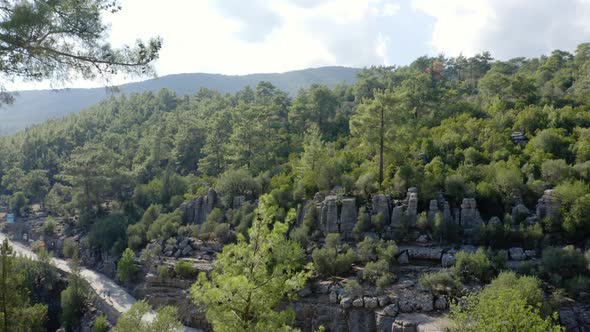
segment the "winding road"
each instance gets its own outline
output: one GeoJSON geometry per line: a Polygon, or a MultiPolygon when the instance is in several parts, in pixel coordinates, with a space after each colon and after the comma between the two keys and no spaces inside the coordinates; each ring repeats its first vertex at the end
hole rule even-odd
{"type": "MultiPolygon", "coordinates": [[[[82,278],[87,281],[93,291],[100,300],[119,315],[129,310],[137,300],[111,279],[102,274],[96,272],[82,267],[81,272],[82,278]]],[[[21,255],[36,259],[37,255],[27,247],[19,243],[8,240],[15,251],[21,255]]],[[[66,260],[53,258],[51,263],[58,269],[67,273],[72,272],[66,260]]],[[[200,332],[202,331],[188,327],[184,327],[183,331],[188,332],[200,332]]],[[[8,237],[0,231],[0,242],[3,242],[8,237]]],[[[155,314],[152,311],[145,319],[149,320],[153,318],[155,314]]]]}

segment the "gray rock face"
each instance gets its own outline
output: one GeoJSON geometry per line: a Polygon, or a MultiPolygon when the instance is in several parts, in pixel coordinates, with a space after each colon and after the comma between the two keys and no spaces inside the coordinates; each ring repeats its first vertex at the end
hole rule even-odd
{"type": "Polygon", "coordinates": [[[446,253],[448,254],[443,254],[441,260],[441,265],[443,268],[447,268],[452,267],[455,263],[455,256],[452,254],[450,254],[446,253]]]}
{"type": "Polygon", "coordinates": [[[326,233],[340,233],[348,236],[352,231],[356,223],[357,217],[357,213],[356,200],[353,198],[346,198],[342,199],[340,213],[338,207],[337,196],[333,195],[329,195],[317,206],[320,216],[320,229],[326,233]]]}
{"type": "Polygon", "coordinates": [[[205,222],[208,214],[218,203],[217,194],[213,188],[209,188],[207,195],[197,197],[192,201],[188,203],[184,203],[178,208],[181,210],[183,217],[183,221],[187,223],[201,224],[205,222]]]}
{"type": "Polygon", "coordinates": [[[586,304],[579,304],[567,307],[563,307],[559,309],[559,320],[561,324],[565,327],[567,332],[585,332],[590,331],[590,305],[586,304]]]}
{"type": "Polygon", "coordinates": [[[430,312],[434,309],[433,305],[434,301],[432,295],[428,293],[412,292],[404,295],[399,301],[399,308],[401,312],[406,313],[410,313],[418,311],[421,312],[430,312]]]}
{"type": "Polygon", "coordinates": [[[340,302],[340,306],[343,308],[347,309],[352,307],[353,303],[353,299],[350,297],[343,297],[340,302]]]}
{"type": "Polygon", "coordinates": [[[464,198],[461,205],[460,222],[461,227],[465,230],[470,231],[475,229],[480,226],[483,222],[477,209],[476,200],[473,198],[464,198]]]}
{"type": "Polygon", "coordinates": [[[438,205],[438,201],[436,199],[432,199],[429,204],[428,215],[428,220],[431,222],[433,222],[435,218],[436,214],[440,212],[438,205]]]}
{"type": "Polygon", "coordinates": [[[395,320],[392,326],[392,332],[439,332],[443,331],[443,328],[439,327],[437,320],[424,314],[416,313],[412,314],[400,314],[395,320]]]}
{"type": "Polygon", "coordinates": [[[543,195],[538,201],[536,209],[536,215],[539,220],[543,220],[545,218],[549,218],[551,219],[555,217],[561,203],[559,198],[552,189],[545,190],[543,195]]]}
{"type": "Polygon", "coordinates": [[[446,310],[448,307],[448,302],[449,302],[446,296],[441,296],[437,298],[436,299],[434,303],[434,308],[437,310],[446,310]]]}
{"type": "Polygon", "coordinates": [[[380,307],[384,307],[388,305],[390,302],[389,296],[385,295],[383,295],[378,297],[378,303],[380,307]]]}
{"type": "Polygon", "coordinates": [[[342,205],[340,217],[340,232],[347,233],[352,232],[357,220],[357,213],[356,200],[353,198],[346,198],[342,200],[342,205]]]}
{"type": "Polygon", "coordinates": [[[383,308],[383,313],[389,316],[395,317],[399,312],[399,309],[397,304],[391,304],[383,308]]]}
{"type": "Polygon", "coordinates": [[[400,246],[399,249],[402,250],[407,250],[410,259],[429,260],[440,261],[443,252],[443,248],[437,247],[431,247],[409,246],[400,246]]]}
{"type": "Polygon", "coordinates": [[[320,209],[320,223],[324,232],[329,233],[335,233],[339,232],[338,225],[338,219],[337,196],[327,196],[321,204],[320,209]]]}
{"type": "Polygon", "coordinates": [[[395,228],[401,226],[402,224],[402,219],[404,215],[404,207],[400,205],[401,206],[396,206],[392,209],[391,226],[395,228]]]}
{"type": "Polygon", "coordinates": [[[409,256],[407,251],[404,251],[398,256],[397,261],[400,264],[409,264],[409,256]]]}
{"type": "Polygon", "coordinates": [[[418,192],[417,188],[409,188],[408,191],[407,195],[408,205],[406,212],[408,218],[408,222],[410,226],[411,227],[415,227],[417,219],[418,196],[418,192]]]}
{"type": "Polygon", "coordinates": [[[392,330],[392,326],[395,320],[394,317],[388,316],[389,315],[384,315],[380,313],[376,313],[376,324],[377,332],[391,332],[392,330]]]}
{"type": "Polygon", "coordinates": [[[217,206],[218,202],[218,197],[216,192],[213,188],[209,188],[207,194],[207,201],[206,199],[207,207],[207,212],[211,212],[213,209],[213,208],[217,206]]]}
{"type": "Polygon", "coordinates": [[[364,302],[362,297],[358,297],[360,298],[356,298],[352,303],[353,307],[360,308],[362,308],[364,306],[364,302]]]}
{"type": "Polygon", "coordinates": [[[523,249],[519,247],[513,247],[509,249],[509,255],[512,260],[521,261],[525,259],[526,257],[523,249]]]}
{"type": "Polygon", "coordinates": [[[364,300],[365,307],[369,309],[373,309],[378,307],[379,306],[378,301],[378,299],[374,297],[366,297],[364,300]]]}
{"type": "Polygon", "coordinates": [[[390,202],[389,197],[382,194],[377,194],[379,195],[374,195],[372,198],[372,205],[373,213],[376,214],[383,213],[385,220],[390,220],[391,217],[390,212],[390,202]]]}

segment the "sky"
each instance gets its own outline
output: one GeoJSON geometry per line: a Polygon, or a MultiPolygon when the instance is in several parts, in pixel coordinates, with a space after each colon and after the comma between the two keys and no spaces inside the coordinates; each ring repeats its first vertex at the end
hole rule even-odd
{"type": "MultiPolygon", "coordinates": [[[[504,60],[518,56],[535,57],[559,49],[573,52],[579,43],[590,41],[590,0],[167,0],[120,0],[123,9],[115,14],[105,14],[105,20],[111,25],[110,42],[117,46],[159,35],[164,40],[160,58],[155,64],[157,75],[200,72],[239,75],[252,73],[279,72],[315,67],[335,65],[357,67],[376,65],[406,65],[421,55],[469,56],[489,50],[494,58],[504,60]]],[[[48,82],[32,83],[15,82],[7,85],[12,90],[39,88],[82,87],[102,86],[103,82],[75,81],[63,86],[52,86],[48,82]]],[[[138,80],[125,77],[115,77],[111,83],[117,84],[138,80]]]]}

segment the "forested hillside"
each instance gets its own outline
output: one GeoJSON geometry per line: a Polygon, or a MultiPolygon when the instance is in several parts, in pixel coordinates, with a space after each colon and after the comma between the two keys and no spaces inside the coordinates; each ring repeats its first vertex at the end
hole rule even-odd
{"type": "MultiPolygon", "coordinates": [[[[52,215],[65,217],[70,226],[87,235],[89,244],[118,258],[127,247],[139,253],[148,243],[164,243],[181,235],[237,244],[224,251],[218,270],[234,274],[235,259],[247,248],[257,257],[259,247],[245,242],[267,237],[284,250],[278,253],[267,247],[267,267],[287,260],[281,271],[290,275],[283,280],[293,287],[270,301],[276,305],[287,292],[299,290],[310,275],[298,274],[305,258],[315,263],[314,277],[350,276],[352,262],[365,267],[359,280],[384,290],[396,280],[390,269],[399,245],[423,233],[438,243],[466,243],[499,249],[517,246],[540,251],[549,246],[541,267],[529,266],[521,274],[535,274],[550,284],[567,290],[572,298],[589,291],[587,264],[581,250],[556,248],[568,244],[583,248],[590,234],[590,44],[580,44],[574,54],[558,50],[540,58],[496,61],[487,53],[468,58],[422,57],[405,67],[375,67],[361,70],[354,85],[313,85],[292,95],[265,80],[232,94],[206,89],[181,97],[169,89],[112,98],[78,114],[52,120],[0,140],[0,191],[15,213],[25,215],[30,204],[41,203],[52,215]],[[375,197],[387,197],[396,202],[417,197],[417,211],[427,211],[437,198],[449,203],[449,211],[476,209],[465,205],[475,200],[483,222],[468,232],[437,214],[432,218],[423,212],[413,224],[404,218],[393,233],[389,233],[392,208],[379,212],[375,197]],[[359,210],[346,245],[333,233],[345,231],[326,229],[324,212],[317,209],[326,195],[334,197],[335,215],[342,214],[347,201],[359,210]],[[186,217],[187,204],[209,195],[212,187],[219,196],[219,204],[211,208],[204,220],[186,217]],[[532,219],[528,215],[546,195],[554,195],[559,203],[553,214],[543,213],[544,218],[532,219]],[[314,252],[309,256],[296,243],[314,252]],[[269,225],[277,221],[271,233],[269,225]]],[[[438,295],[457,296],[461,283],[488,282],[504,268],[506,251],[496,256],[481,250],[473,254],[457,253],[455,269],[423,281],[438,295]],[[475,272],[477,263],[487,266],[475,272]]],[[[543,295],[530,299],[525,295],[513,305],[523,308],[516,320],[530,316],[538,330],[549,330],[550,316],[552,307],[544,306],[543,295]]],[[[201,276],[191,292],[196,301],[214,307],[223,300],[203,295],[225,281],[213,273],[213,287],[201,276]]],[[[538,280],[503,274],[491,286],[519,293],[518,282],[540,290],[538,280]]],[[[484,291],[479,299],[467,304],[494,303],[494,299],[513,300],[511,293],[484,291]]],[[[207,312],[213,325],[227,320],[222,310],[207,312]]],[[[471,327],[473,316],[454,313],[454,320],[471,327]]]]}
{"type": "Polygon", "coordinates": [[[221,93],[235,93],[249,85],[254,86],[261,81],[267,81],[294,96],[299,88],[306,88],[313,84],[324,84],[332,87],[340,83],[354,84],[357,69],[342,67],[321,67],[282,73],[262,74],[254,74],[238,76],[199,73],[170,75],[135,83],[125,84],[113,89],[98,88],[88,89],[44,90],[23,91],[19,92],[14,103],[10,105],[4,105],[0,110],[0,136],[14,133],[31,125],[41,123],[49,119],[61,117],[71,113],[76,113],[110,97],[122,94],[140,93],[149,91],[156,92],[164,87],[180,96],[192,94],[202,88],[212,89],[221,93]]]}

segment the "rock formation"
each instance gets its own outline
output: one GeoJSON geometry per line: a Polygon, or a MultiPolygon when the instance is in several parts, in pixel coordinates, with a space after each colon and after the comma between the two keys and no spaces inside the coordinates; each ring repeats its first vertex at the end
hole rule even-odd
{"type": "Polygon", "coordinates": [[[460,220],[460,224],[466,234],[468,234],[483,224],[483,222],[477,209],[476,200],[473,198],[464,198],[461,205],[460,220]]]}
{"type": "Polygon", "coordinates": [[[558,196],[554,193],[553,189],[546,189],[543,195],[538,201],[536,209],[536,215],[539,220],[543,220],[545,218],[554,218],[560,206],[560,200],[558,196]]]}
{"type": "Polygon", "coordinates": [[[325,198],[317,207],[319,212],[319,217],[320,229],[326,233],[341,233],[346,237],[351,233],[356,223],[358,210],[356,204],[356,200],[353,198],[346,198],[342,199],[340,208],[339,210],[337,196],[331,195],[325,198]]]}
{"type": "Polygon", "coordinates": [[[200,196],[196,198],[192,201],[188,203],[184,203],[178,208],[182,213],[183,221],[187,223],[201,224],[205,222],[208,214],[214,208],[218,205],[218,198],[216,193],[213,188],[209,188],[207,195],[200,196]]]}

